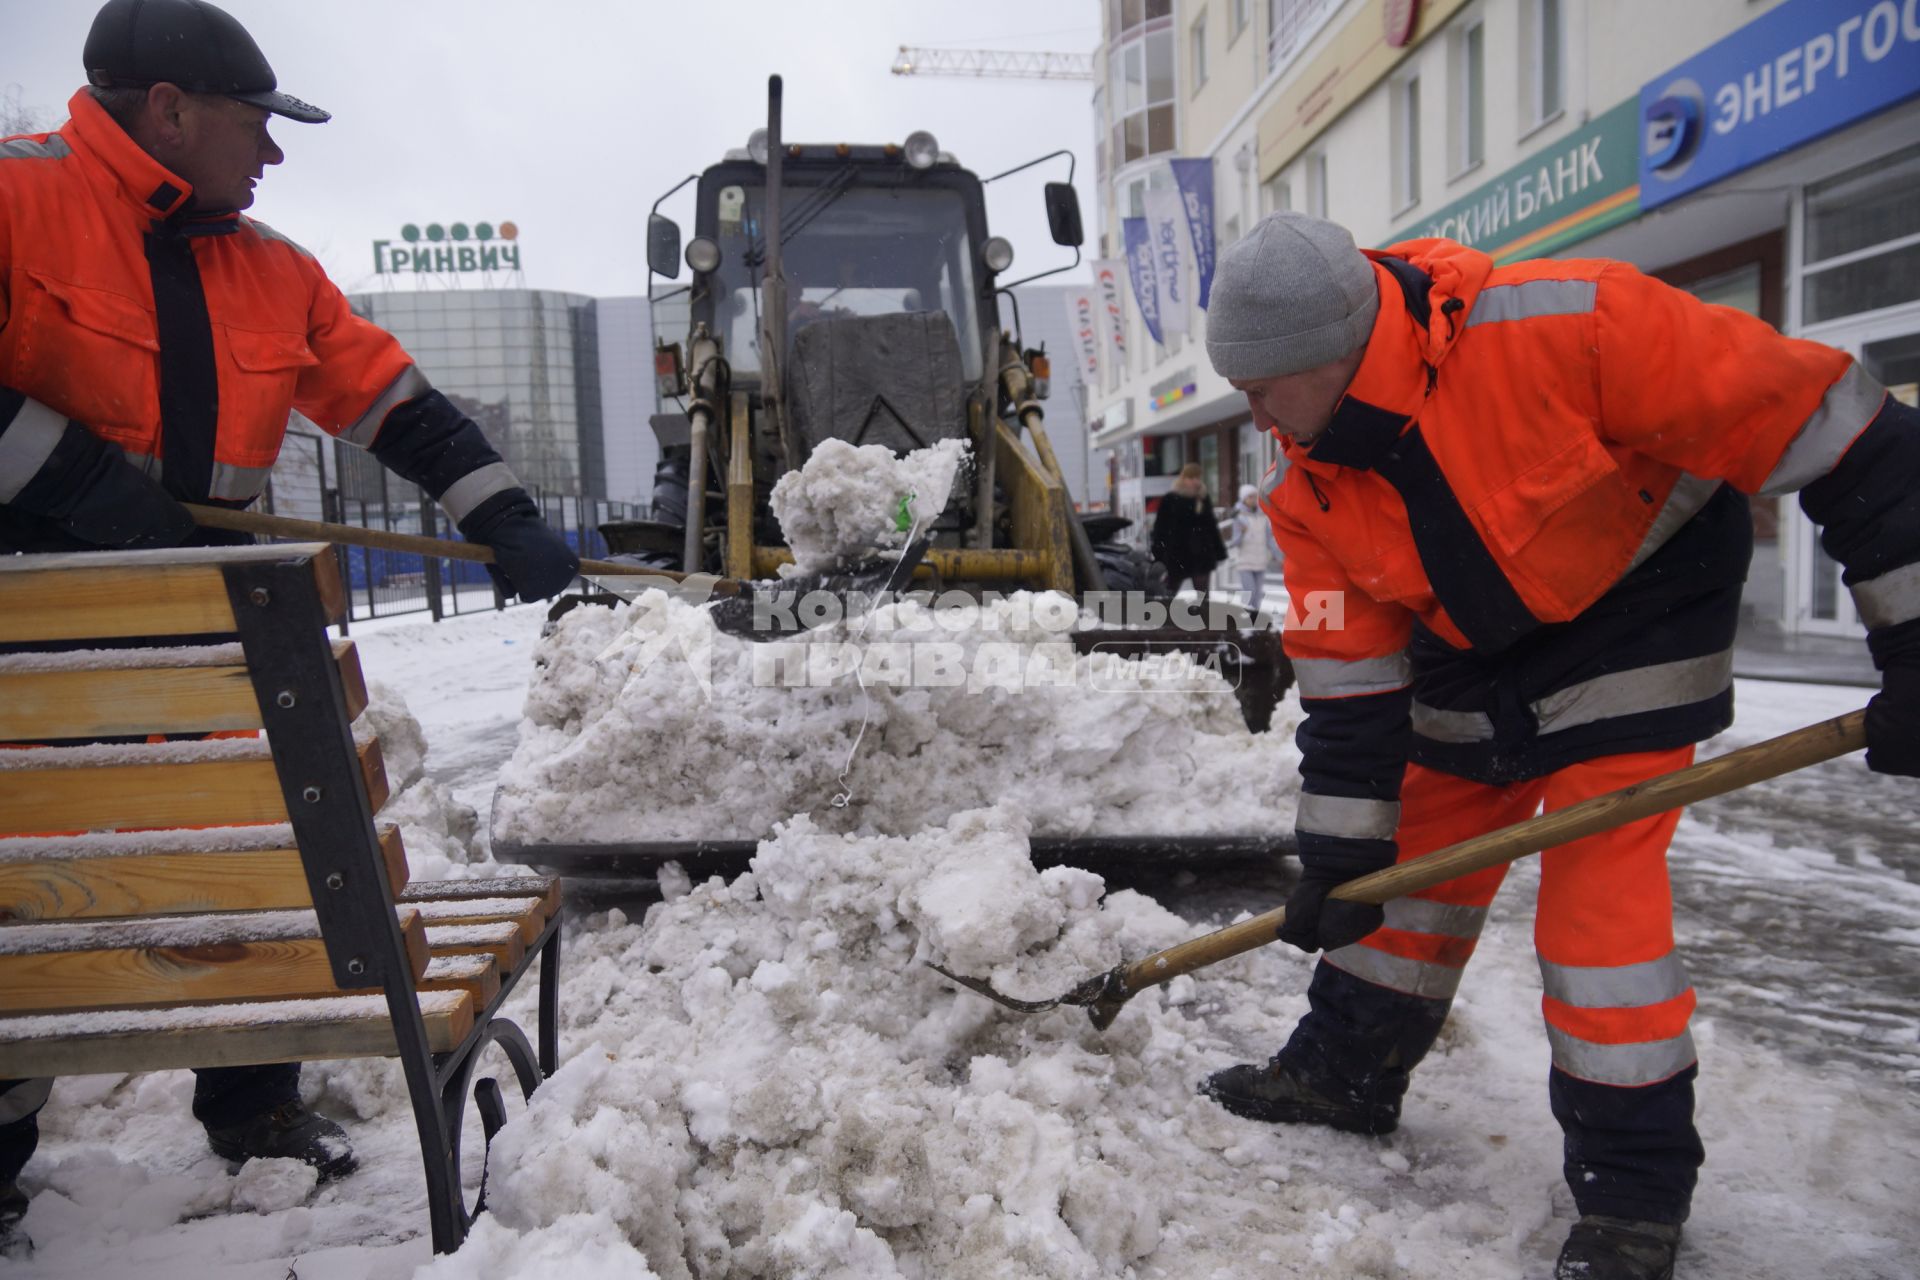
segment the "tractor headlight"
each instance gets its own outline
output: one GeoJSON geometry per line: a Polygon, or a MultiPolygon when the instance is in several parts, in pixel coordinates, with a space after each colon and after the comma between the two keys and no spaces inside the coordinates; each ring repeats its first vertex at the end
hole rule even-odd
{"type": "Polygon", "coordinates": [[[939,155],[939,145],[934,135],[927,131],[921,130],[909,133],[904,143],[904,153],[907,164],[915,169],[924,170],[930,168],[936,163],[939,155]]]}
{"type": "Polygon", "coordinates": [[[750,157],[754,162],[765,166],[768,162],[768,134],[766,128],[756,128],[749,136],[747,148],[750,157]]]}
{"type": "Polygon", "coordinates": [[[721,261],[721,250],[714,240],[703,237],[697,237],[689,242],[685,250],[685,258],[688,265],[694,272],[705,274],[717,269],[721,261]]]}
{"type": "Polygon", "coordinates": [[[994,236],[985,241],[982,247],[982,260],[988,269],[996,273],[1008,270],[1014,259],[1014,249],[1008,240],[999,236],[994,236]]]}

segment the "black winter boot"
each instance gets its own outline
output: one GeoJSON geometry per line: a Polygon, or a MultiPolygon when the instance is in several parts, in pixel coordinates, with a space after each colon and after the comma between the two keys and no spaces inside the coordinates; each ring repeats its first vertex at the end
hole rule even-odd
{"type": "Polygon", "coordinates": [[[208,1141],[216,1154],[239,1163],[251,1158],[294,1158],[316,1167],[323,1183],[347,1175],[358,1165],[345,1131],[336,1122],[310,1111],[299,1101],[291,1101],[237,1123],[222,1127],[207,1126],[208,1141]]]}
{"type": "Polygon", "coordinates": [[[30,1256],[33,1250],[33,1243],[20,1224],[28,1206],[28,1198],[13,1181],[0,1182],[0,1259],[18,1261],[30,1256]]]}
{"type": "Polygon", "coordinates": [[[1390,1134],[1398,1127],[1398,1100],[1368,1104],[1336,1088],[1320,1089],[1309,1083],[1298,1069],[1277,1057],[1266,1064],[1239,1064],[1209,1075],[1198,1091],[1240,1117],[1274,1123],[1301,1123],[1325,1125],[1341,1131],[1370,1135],[1390,1134]]]}
{"type": "Polygon", "coordinates": [[[1582,1216],[1572,1228],[1558,1258],[1553,1280],[1671,1280],[1682,1229],[1679,1224],[1641,1221],[1590,1214],[1582,1216]]]}

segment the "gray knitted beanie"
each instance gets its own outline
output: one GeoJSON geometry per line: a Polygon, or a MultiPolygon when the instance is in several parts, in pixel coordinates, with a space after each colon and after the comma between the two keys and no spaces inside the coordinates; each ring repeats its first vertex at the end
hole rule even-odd
{"type": "Polygon", "coordinates": [[[1372,264],[1358,251],[1350,234],[1337,224],[1298,213],[1282,212],[1267,217],[1219,256],[1207,313],[1207,351],[1215,371],[1226,378],[1251,380],[1297,373],[1341,359],[1367,344],[1378,307],[1378,292],[1372,264]]]}

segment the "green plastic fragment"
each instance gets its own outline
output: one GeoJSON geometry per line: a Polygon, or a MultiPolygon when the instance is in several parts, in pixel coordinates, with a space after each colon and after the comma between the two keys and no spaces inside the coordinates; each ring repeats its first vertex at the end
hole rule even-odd
{"type": "Polygon", "coordinates": [[[896,530],[900,532],[907,532],[912,528],[913,522],[911,511],[911,504],[918,495],[910,492],[900,498],[895,514],[894,519],[896,530]]]}

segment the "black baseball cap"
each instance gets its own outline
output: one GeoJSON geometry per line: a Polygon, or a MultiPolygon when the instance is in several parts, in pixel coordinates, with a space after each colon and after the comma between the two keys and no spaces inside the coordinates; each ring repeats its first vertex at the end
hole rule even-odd
{"type": "Polygon", "coordinates": [[[93,21],[83,52],[88,81],[95,86],[142,88],[166,81],[193,92],[224,95],[303,123],[323,123],[331,113],[277,90],[277,78],[256,43],[235,18],[206,0],[108,0],[93,21]]]}

